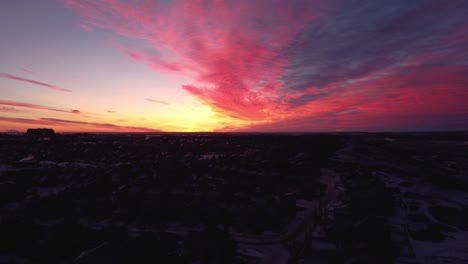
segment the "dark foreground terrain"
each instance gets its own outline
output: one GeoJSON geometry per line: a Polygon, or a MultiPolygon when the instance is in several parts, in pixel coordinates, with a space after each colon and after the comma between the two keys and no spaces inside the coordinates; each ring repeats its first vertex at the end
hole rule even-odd
{"type": "Polygon", "coordinates": [[[306,135],[264,134],[56,134],[0,135],[0,263],[403,263],[468,263],[468,134],[461,133],[355,134],[312,134],[306,135]]]}

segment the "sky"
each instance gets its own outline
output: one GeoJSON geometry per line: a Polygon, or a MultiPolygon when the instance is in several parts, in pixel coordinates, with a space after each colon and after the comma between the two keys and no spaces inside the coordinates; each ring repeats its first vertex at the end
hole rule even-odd
{"type": "Polygon", "coordinates": [[[25,130],[32,127],[48,127],[60,132],[131,132],[188,131],[247,132],[404,131],[439,131],[468,130],[468,1],[462,0],[230,0],[1,0],[0,5],[0,131],[25,130]]]}

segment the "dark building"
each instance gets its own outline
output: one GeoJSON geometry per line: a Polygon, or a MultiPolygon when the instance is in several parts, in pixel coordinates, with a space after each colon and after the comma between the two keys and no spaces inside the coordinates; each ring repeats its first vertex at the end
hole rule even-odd
{"type": "Polygon", "coordinates": [[[47,128],[41,128],[31,129],[31,128],[27,130],[27,135],[37,137],[51,137],[55,135],[55,133],[53,129],[47,128]]]}

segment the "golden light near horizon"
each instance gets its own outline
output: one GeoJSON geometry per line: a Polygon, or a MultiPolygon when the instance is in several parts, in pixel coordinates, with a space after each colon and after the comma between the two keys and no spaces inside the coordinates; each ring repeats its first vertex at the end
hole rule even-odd
{"type": "Polygon", "coordinates": [[[385,1],[362,0],[356,5],[333,5],[321,0],[299,0],[173,1],[81,0],[41,1],[2,1],[0,28],[4,41],[0,41],[0,132],[28,127],[48,126],[59,131],[81,132],[98,131],[226,131],[241,132],[306,131],[315,132],[341,129],[361,131],[467,130],[468,88],[466,50],[467,45],[468,2],[455,5],[429,4],[423,0],[405,1],[401,0],[385,1]],[[374,25],[368,30],[362,30],[362,25],[374,25]]]}
{"type": "Polygon", "coordinates": [[[252,122],[237,119],[229,116],[222,112],[218,112],[208,105],[198,101],[194,98],[188,97],[184,101],[174,102],[163,102],[155,100],[146,100],[150,102],[140,102],[139,105],[128,105],[119,109],[114,113],[110,113],[102,117],[103,120],[107,119],[122,126],[133,127],[142,127],[169,132],[211,132],[224,130],[228,123],[230,128],[240,128],[248,125],[252,122]]]}
{"type": "Polygon", "coordinates": [[[213,110],[211,106],[199,103],[193,104],[186,104],[177,103],[168,105],[169,110],[167,114],[168,119],[165,119],[168,125],[166,130],[171,131],[194,132],[211,132],[224,128],[223,124],[229,124],[232,126],[241,127],[246,125],[250,122],[236,119],[228,116],[222,113],[219,113],[213,110]]]}

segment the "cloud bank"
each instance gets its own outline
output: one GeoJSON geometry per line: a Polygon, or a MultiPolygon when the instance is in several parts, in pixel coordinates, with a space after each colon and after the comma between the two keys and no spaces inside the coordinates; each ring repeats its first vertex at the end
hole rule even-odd
{"type": "Polygon", "coordinates": [[[281,0],[197,1],[172,1],[66,0],[65,5],[82,16],[83,27],[92,31],[109,30],[117,35],[139,41],[131,46],[121,42],[114,46],[131,58],[147,65],[156,71],[180,75],[194,80],[180,87],[219,113],[237,119],[249,121],[250,127],[235,128],[241,130],[288,131],[345,130],[417,130],[447,128],[452,129],[468,129],[468,123],[463,124],[468,115],[468,76],[468,2],[463,0],[444,1],[434,0],[383,0],[313,1],[305,0],[285,1],[281,0]]]}

